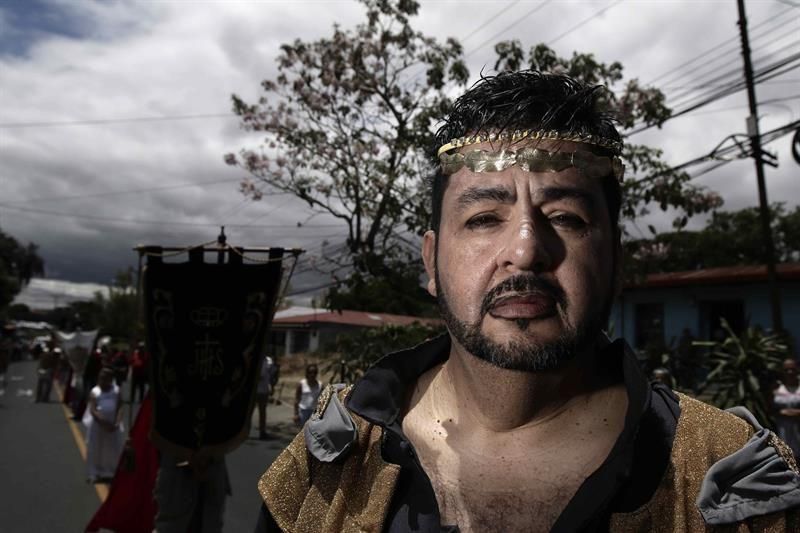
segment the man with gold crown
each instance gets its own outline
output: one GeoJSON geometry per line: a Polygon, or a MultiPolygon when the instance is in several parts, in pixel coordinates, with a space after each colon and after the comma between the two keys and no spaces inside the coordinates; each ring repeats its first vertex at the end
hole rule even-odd
{"type": "Polygon", "coordinates": [[[623,339],[612,341],[602,332],[621,284],[620,206],[623,171],[620,134],[597,102],[603,90],[560,75],[523,71],[485,77],[459,98],[436,137],[431,229],[424,235],[422,254],[429,278],[427,290],[437,298],[448,332],[440,337],[382,358],[352,387],[326,388],[310,421],[262,477],[258,485],[263,501],[257,531],[485,532],[594,531],[800,531],[800,475],[789,448],[742,408],[724,412],[647,380],[623,339]]]}

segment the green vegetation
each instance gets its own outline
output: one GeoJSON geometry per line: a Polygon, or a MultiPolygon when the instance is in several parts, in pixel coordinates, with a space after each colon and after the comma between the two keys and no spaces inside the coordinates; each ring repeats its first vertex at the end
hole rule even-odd
{"type": "Polygon", "coordinates": [[[721,325],[727,334],[726,338],[720,341],[696,341],[694,345],[709,349],[709,360],[713,369],[708,375],[701,391],[710,394],[710,402],[720,408],[742,405],[752,412],[762,422],[772,426],[773,421],[769,407],[773,388],[783,360],[790,356],[788,346],[782,336],[765,332],[758,328],[748,327],[740,336],[733,332],[724,318],[721,325]]]}
{"type": "MultiPolygon", "coordinates": [[[[718,211],[713,213],[704,229],[697,231],[678,231],[659,234],[650,239],[631,240],[624,244],[627,259],[626,268],[632,276],[656,272],[670,272],[727,266],[764,264],[762,247],[763,243],[758,207],[752,207],[730,212],[718,211]]],[[[777,262],[790,262],[800,260],[800,206],[788,212],[782,203],[774,203],[770,210],[777,262]]]]}
{"type": "Polygon", "coordinates": [[[445,331],[444,326],[436,327],[415,323],[409,326],[384,326],[377,328],[366,328],[350,335],[343,335],[331,346],[327,346],[328,357],[321,365],[321,375],[324,379],[333,383],[353,383],[363,374],[365,370],[384,355],[406,348],[412,347],[445,331]]]}
{"type": "Polygon", "coordinates": [[[24,245],[19,242],[12,236],[0,231],[0,317],[4,316],[7,308],[14,298],[33,277],[44,275],[44,263],[37,251],[38,247],[32,243],[24,245]]]}

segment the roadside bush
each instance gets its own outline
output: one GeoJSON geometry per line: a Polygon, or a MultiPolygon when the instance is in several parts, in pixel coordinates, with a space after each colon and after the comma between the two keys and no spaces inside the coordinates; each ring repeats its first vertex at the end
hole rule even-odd
{"type": "Polygon", "coordinates": [[[445,331],[444,325],[438,326],[424,325],[416,322],[408,326],[383,326],[376,328],[368,328],[355,333],[341,336],[333,343],[325,348],[330,355],[329,359],[321,365],[321,375],[326,376],[330,382],[343,383],[353,383],[375,362],[385,354],[397,351],[414,346],[445,331]]]}
{"type": "Polygon", "coordinates": [[[783,360],[789,357],[789,348],[783,336],[763,331],[759,328],[749,327],[739,335],[734,333],[725,319],[720,322],[727,335],[722,341],[696,341],[693,345],[709,349],[709,360],[712,369],[701,387],[701,391],[707,391],[711,394],[710,403],[722,409],[738,405],[742,405],[752,412],[763,424],[773,426],[773,421],[769,407],[773,387],[776,381],[783,360]]]}

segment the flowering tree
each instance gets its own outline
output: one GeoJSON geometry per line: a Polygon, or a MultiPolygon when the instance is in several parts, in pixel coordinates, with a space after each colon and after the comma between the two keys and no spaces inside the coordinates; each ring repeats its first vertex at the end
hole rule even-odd
{"type": "Polygon", "coordinates": [[[411,29],[408,17],[417,13],[418,3],[412,0],[363,0],[368,19],[353,30],[334,29],[332,37],[309,43],[298,41],[282,46],[278,62],[279,76],[261,83],[266,95],[252,106],[233,95],[233,105],[245,128],[266,133],[266,146],[225,156],[227,163],[245,168],[252,177],[242,184],[243,192],[257,199],[271,191],[289,192],[306,202],[313,211],[330,215],[342,221],[347,230],[346,252],[341,259],[354,269],[356,276],[377,277],[408,263],[400,229],[424,216],[425,208],[420,177],[426,173],[427,162],[420,148],[429,142],[435,118],[449,102],[444,90],[450,84],[464,85],[469,75],[461,59],[462,49],[455,39],[440,43],[411,29]]]}
{"type": "MultiPolygon", "coordinates": [[[[507,41],[496,44],[495,50],[498,55],[495,70],[515,70],[527,67],[545,71],[565,74],[593,85],[602,84],[610,89],[604,93],[601,103],[609,109],[618,120],[622,135],[640,125],[659,125],[670,117],[671,111],[664,103],[665,97],[659,89],[652,87],[642,87],[636,79],[624,80],[623,67],[618,61],[608,64],[599,62],[590,54],[574,52],[571,58],[558,57],[554,51],[543,44],[534,45],[526,55],[518,41],[507,41]]],[[[722,199],[714,192],[690,182],[691,176],[684,171],[674,170],[662,158],[662,151],[648,146],[624,143],[623,158],[626,164],[626,177],[623,187],[622,217],[632,219],[647,214],[651,205],[658,204],[661,209],[676,208],[679,213],[673,221],[673,226],[677,229],[683,228],[691,216],[709,211],[722,205],[722,199]]]]}

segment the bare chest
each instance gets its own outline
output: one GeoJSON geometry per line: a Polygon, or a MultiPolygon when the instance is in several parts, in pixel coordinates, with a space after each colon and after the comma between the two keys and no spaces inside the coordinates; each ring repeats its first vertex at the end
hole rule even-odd
{"type": "Polygon", "coordinates": [[[563,510],[585,479],[597,467],[581,463],[568,453],[535,453],[529,457],[507,456],[502,449],[492,458],[472,456],[468,453],[443,450],[433,453],[427,449],[418,456],[433,485],[443,524],[456,525],[465,532],[549,531],[563,510]]]}

